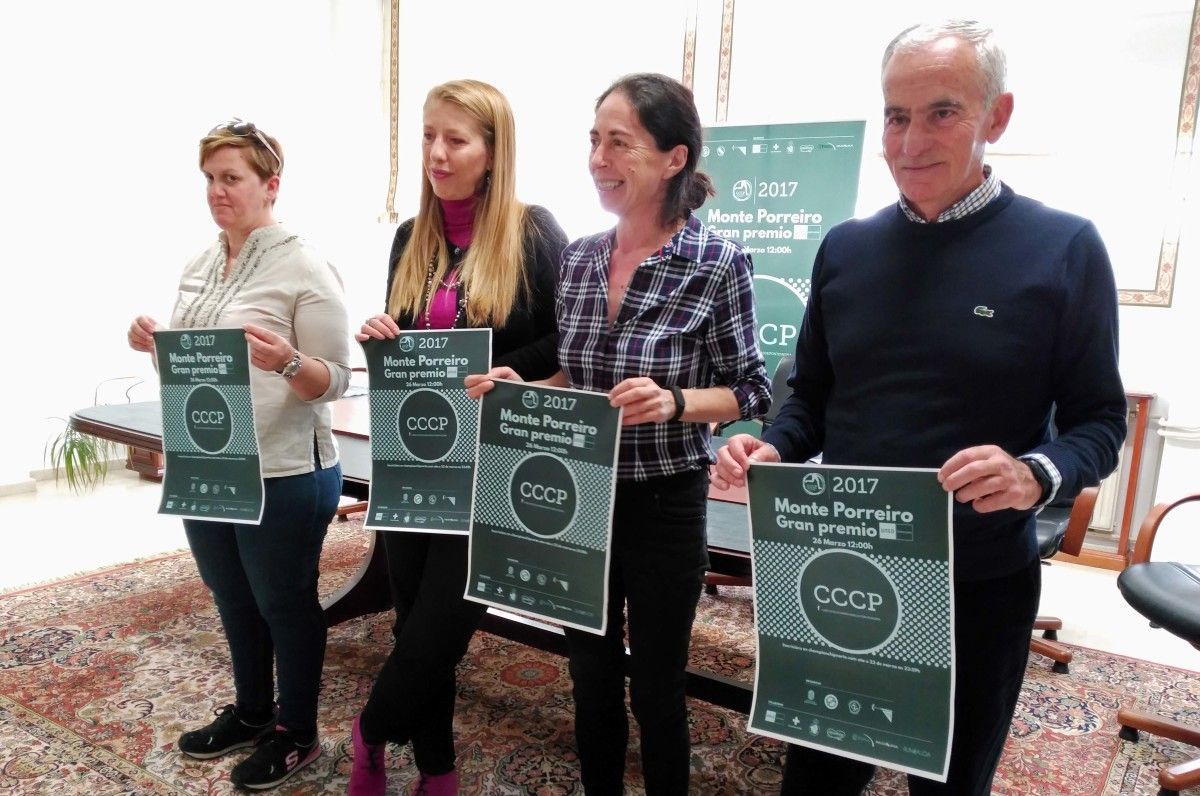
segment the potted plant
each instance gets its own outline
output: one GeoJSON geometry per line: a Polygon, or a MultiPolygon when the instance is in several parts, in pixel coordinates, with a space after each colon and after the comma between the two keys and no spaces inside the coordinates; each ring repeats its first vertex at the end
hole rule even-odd
{"type": "Polygon", "coordinates": [[[55,472],[56,485],[60,477],[64,477],[71,492],[80,493],[94,489],[107,475],[109,461],[116,453],[116,444],[75,429],[64,419],[64,430],[46,442],[44,457],[46,461],[55,472]]]}
{"type": "MultiPolygon", "coordinates": [[[[56,485],[64,477],[71,492],[82,493],[94,489],[107,475],[109,463],[117,454],[119,446],[115,443],[74,429],[64,418],[53,418],[62,421],[64,429],[47,441],[44,450],[44,460],[54,470],[56,485]]],[[[94,392],[93,405],[100,405],[101,388],[110,382],[132,380],[137,377],[127,376],[107,379],[98,384],[94,392]]],[[[130,392],[142,381],[137,380],[124,391],[126,402],[131,400],[130,392]]]]}

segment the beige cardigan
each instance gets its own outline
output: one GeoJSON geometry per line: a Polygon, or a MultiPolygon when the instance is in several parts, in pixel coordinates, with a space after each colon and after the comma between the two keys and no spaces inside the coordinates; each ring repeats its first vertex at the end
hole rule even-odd
{"type": "Polygon", "coordinates": [[[226,280],[221,277],[227,254],[226,235],[185,267],[171,318],[171,328],[212,327],[234,328],[251,321],[284,337],[299,351],[326,364],[330,373],[330,384],[325,393],[307,402],[298,397],[280,375],[251,367],[251,384],[263,477],[279,477],[306,473],[315,470],[314,437],[322,468],[338,463],[338,452],[331,430],[330,403],[343,395],[349,383],[349,333],[341,279],[336,270],[298,238],[277,224],[257,229],[247,239],[226,280]]]}

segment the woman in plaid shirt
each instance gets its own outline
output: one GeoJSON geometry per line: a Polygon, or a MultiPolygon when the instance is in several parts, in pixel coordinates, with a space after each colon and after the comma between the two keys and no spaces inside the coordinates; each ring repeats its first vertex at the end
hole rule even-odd
{"type": "MultiPolygon", "coordinates": [[[[696,170],[703,133],[691,92],[675,80],[659,74],[635,74],[617,80],[597,100],[589,165],[602,207],[618,216],[616,228],[577,240],[564,251],[558,284],[559,372],[543,383],[606,392],[614,406],[624,410],[614,510],[607,633],[603,636],[567,628],[582,778],[587,794],[622,794],[628,731],[624,699],[626,615],[628,622],[630,698],[640,729],[643,772],[647,794],[687,794],[690,756],[685,699],[686,665],[691,628],[708,560],[705,533],[710,424],[759,416],[769,407],[769,382],[757,343],[750,256],[736,243],[714,235],[692,212],[714,193],[709,177],[696,170]]],[[[467,378],[472,395],[483,395],[495,378],[520,379],[512,368],[496,368],[485,375],[467,378]]]]}

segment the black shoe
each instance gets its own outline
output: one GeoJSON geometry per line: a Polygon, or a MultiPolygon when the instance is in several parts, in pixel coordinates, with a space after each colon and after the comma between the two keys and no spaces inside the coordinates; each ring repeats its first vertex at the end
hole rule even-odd
{"type": "Polygon", "coordinates": [[[275,787],[285,781],[293,774],[319,757],[322,748],[315,738],[310,744],[304,745],[298,743],[294,735],[283,726],[277,726],[263,737],[252,754],[233,768],[229,779],[236,787],[253,790],[263,790],[275,787]]]}
{"type": "Polygon", "coordinates": [[[260,725],[248,724],[239,718],[234,705],[227,705],[213,713],[218,717],[202,729],[182,733],[177,745],[182,753],[196,759],[210,759],[224,755],[234,750],[255,745],[259,739],[273,728],[275,720],[274,714],[267,722],[260,725]]]}

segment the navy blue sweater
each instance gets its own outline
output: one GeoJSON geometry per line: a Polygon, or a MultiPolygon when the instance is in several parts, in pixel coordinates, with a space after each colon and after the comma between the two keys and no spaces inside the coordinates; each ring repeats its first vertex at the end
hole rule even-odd
{"type": "MultiPolygon", "coordinates": [[[[1125,435],[1125,399],[1117,365],[1118,338],[1116,292],[1110,261],[1095,227],[1085,219],[1048,208],[1003,186],[1000,196],[982,210],[963,219],[935,224],[912,223],[895,204],[868,219],[847,221],[830,231],[815,260],[811,293],[797,347],[791,394],[765,436],[787,461],[803,461],[821,452],[825,463],[864,466],[940,467],[951,455],[971,445],[996,444],[1014,456],[1037,452],[1049,456],[1063,477],[1058,496],[1069,498],[1114,470],[1125,435]],[[1059,436],[1050,439],[1049,422],[1052,405],[1059,436]]],[[[1001,576],[1028,564],[1037,554],[1033,512],[1009,510],[982,514],[956,502],[954,518],[955,578],[969,580],[1001,576]]]]}

